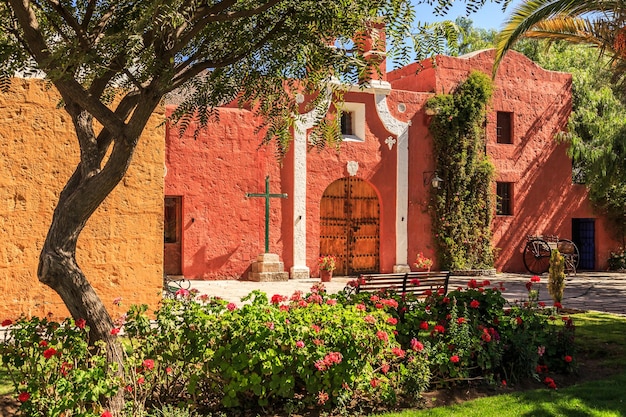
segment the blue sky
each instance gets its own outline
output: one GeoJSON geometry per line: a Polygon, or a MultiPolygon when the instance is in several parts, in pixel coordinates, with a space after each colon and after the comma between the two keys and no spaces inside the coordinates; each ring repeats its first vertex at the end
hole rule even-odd
{"type": "MultiPolygon", "coordinates": [[[[474,28],[491,29],[499,30],[514,8],[521,3],[521,0],[512,0],[505,12],[502,12],[502,4],[488,2],[480,9],[468,17],[473,21],[474,28]]],[[[417,4],[419,0],[412,0],[416,7],[417,13],[416,20],[423,22],[432,22],[444,20],[454,20],[460,16],[466,16],[465,6],[465,2],[459,0],[455,0],[454,6],[444,17],[436,16],[433,11],[434,7],[427,4],[417,4]]]]}

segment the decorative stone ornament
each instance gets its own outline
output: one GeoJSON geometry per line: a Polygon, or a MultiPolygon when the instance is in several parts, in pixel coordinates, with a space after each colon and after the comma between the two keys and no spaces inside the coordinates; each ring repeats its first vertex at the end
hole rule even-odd
{"type": "Polygon", "coordinates": [[[389,136],[385,141],[389,148],[389,150],[392,150],[393,147],[396,142],[396,139],[391,136],[389,136]]]}
{"type": "Polygon", "coordinates": [[[357,161],[348,161],[347,164],[347,170],[350,176],[355,176],[358,170],[359,166],[357,161]]]}

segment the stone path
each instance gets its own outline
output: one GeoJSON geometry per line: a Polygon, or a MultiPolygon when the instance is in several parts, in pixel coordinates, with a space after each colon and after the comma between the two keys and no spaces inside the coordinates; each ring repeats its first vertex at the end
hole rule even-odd
{"type": "MultiPolygon", "coordinates": [[[[566,308],[599,311],[626,315],[626,273],[602,272],[581,272],[568,277],[562,305],[566,308]]],[[[308,292],[313,285],[319,282],[318,277],[309,279],[291,280],[284,282],[259,282],[228,280],[210,281],[191,281],[191,287],[199,290],[201,294],[218,296],[235,303],[241,303],[241,298],[253,291],[258,289],[266,293],[270,297],[275,294],[288,296],[298,290],[308,292]]],[[[460,286],[466,286],[468,281],[473,278],[481,281],[487,279],[495,286],[501,281],[505,288],[503,295],[510,302],[527,299],[527,291],[525,285],[530,279],[532,275],[526,274],[499,273],[494,276],[475,277],[457,276],[451,277],[449,286],[450,290],[460,286]]],[[[544,302],[548,305],[552,305],[552,300],[547,290],[547,274],[543,274],[539,283],[533,286],[539,289],[539,300],[544,302]]],[[[334,293],[344,288],[353,277],[334,277],[330,283],[325,283],[327,291],[334,293]]]]}

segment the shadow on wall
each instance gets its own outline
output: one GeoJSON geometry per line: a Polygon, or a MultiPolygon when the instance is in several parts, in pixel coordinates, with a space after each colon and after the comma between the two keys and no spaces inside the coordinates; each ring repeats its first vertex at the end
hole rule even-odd
{"type": "Polygon", "coordinates": [[[501,236],[494,244],[500,251],[496,265],[498,269],[510,272],[526,272],[521,259],[527,235],[546,234],[554,234],[566,238],[571,238],[571,222],[572,214],[583,207],[587,201],[585,189],[572,185],[570,160],[566,153],[567,145],[558,143],[553,139],[559,126],[564,126],[569,114],[568,107],[554,100],[523,136],[514,157],[516,165],[525,164],[524,168],[516,182],[514,191],[515,211],[511,218],[503,217],[496,219],[494,236],[501,236]],[[551,132],[541,132],[542,126],[554,126],[551,132]],[[525,161],[520,159],[524,155],[535,155],[532,159],[525,161]],[[536,137],[546,137],[539,142],[536,137]]]}
{"type": "Polygon", "coordinates": [[[184,269],[189,272],[187,278],[198,279],[212,278],[216,279],[223,278],[232,278],[232,274],[227,271],[219,272],[226,265],[230,259],[239,249],[240,245],[236,246],[225,254],[211,258],[209,256],[206,245],[203,245],[191,258],[191,264],[184,269]],[[216,271],[213,273],[208,275],[205,271],[216,271]]]}

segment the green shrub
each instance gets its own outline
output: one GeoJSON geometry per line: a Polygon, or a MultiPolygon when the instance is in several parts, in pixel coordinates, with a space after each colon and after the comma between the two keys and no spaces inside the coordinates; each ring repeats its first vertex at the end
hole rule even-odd
{"type": "Polygon", "coordinates": [[[68,415],[84,417],[100,416],[103,411],[100,400],[114,394],[120,382],[108,376],[106,359],[99,346],[88,346],[88,328],[81,319],[76,323],[70,318],[61,323],[38,318],[26,319],[22,318],[15,323],[4,322],[3,325],[10,325],[10,332],[5,332],[5,340],[0,346],[0,353],[4,365],[8,370],[21,405],[20,410],[27,416],[43,415],[52,417],[68,415]]]}

